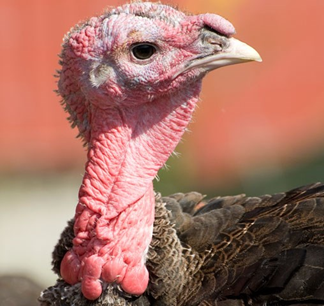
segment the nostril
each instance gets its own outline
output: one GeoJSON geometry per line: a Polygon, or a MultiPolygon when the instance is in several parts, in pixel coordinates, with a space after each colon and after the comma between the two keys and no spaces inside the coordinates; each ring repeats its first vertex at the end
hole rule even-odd
{"type": "Polygon", "coordinates": [[[220,34],[210,30],[208,27],[204,27],[201,34],[201,38],[204,44],[211,45],[212,45],[214,51],[221,51],[225,49],[228,45],[228,38],[220,34]]]}
{"type": "Polygon", "coordinates": [[[213,45],[214,49],[217,51],[221,51],[223,49],[223,45],[221,41],[212,37],[208,37],[206,40],[209,44],[213,45]]]}

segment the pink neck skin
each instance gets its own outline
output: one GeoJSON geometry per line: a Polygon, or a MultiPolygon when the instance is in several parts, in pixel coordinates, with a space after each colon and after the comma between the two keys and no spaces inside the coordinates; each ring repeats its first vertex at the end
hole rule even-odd
{"type": "Polygon", "coordinates": [[[79,202],[76,209],[74,231],[73,249],[67,252],[61,264],[61,274],[63,279],[70,284],[81,282],[81,291],[87,299],[93,300],[99,297],[102,291],[101,281],[120,284],[122,289],[131,294],[141,294],[146,290],[148,282],[148,272],[145,266],[146,254],[151,240],[154,217],[154,209],[155,201],[152,181],[175,148],[184,132],[186,127],[190,120],[200,92],[201,82],[199,81],[175,94],[145,104],[116,108],[101,108],[93,105],[91,117],[91,133],[86,170],[79,193],[79,202]]]}

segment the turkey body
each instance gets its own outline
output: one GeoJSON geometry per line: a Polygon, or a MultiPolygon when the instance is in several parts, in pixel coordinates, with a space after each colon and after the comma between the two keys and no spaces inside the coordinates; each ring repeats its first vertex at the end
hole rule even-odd
{"type": "MultiPolygon", "coordinates": [[[[220,305],[224,306],[245,305],[324,305],[324,185],[318,183],[292,190],[288,192],[258,197],[247,197],[243,195],[214,198],[208,201],[203,201],[203,197],[200,193],[177,194],[167,197],[156,196],[156,204],[153,237],[148,254],[147,266],[150,274],[150,283],[145,293],[140,296],[130,296],[115,286],[107,286],[98,300],[91,302],[82,296],[79,284],[71,286],[59,279],[56,285],[45,290],[40,299],[42,305],[162,305],[220,305]]],[[[58,273],[63,256],[72,246],[74,220],[71,220],[64,231],[53,253],[53,270],[58,273]]]]}
{"type": "Polygon", "coordinates": [[[87,149],[87,160],[74,217],[65,230],[53,254],[54,271],[61,277],[55,286],[44,291],[40,299],[42,305],[163,305],[167,306],[188,305],[248,305],[308,303],[324,303],[323,229],[324,217],[323,195],[324,187],[320,183],[281,194],[253,198],[241,196],[215,198],[205,203],[200,193],[178,194],[164,198],[155,195],[152,181],[173,151],[184,133],[198,102],[203,77],[212,70],[229,65],[252,61],[261,61],[260,55],[251,47],[231,36],[235,33],[234,26],[227,20],[215,14],[190,15],[164,4],[145,2],[135,2],[117,8],[79,24],[66,35],[62,47],[58,87],[58,91],[73,127],[77,127],[87,149]]]}

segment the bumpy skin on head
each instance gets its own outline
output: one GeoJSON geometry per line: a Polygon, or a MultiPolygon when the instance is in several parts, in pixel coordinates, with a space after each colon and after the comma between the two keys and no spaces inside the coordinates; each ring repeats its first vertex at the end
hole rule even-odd
{"type": "MultiPolygon", "coordinates": [[[[208,71],[217,67],[205,58],[216,56],[228,48],[230,36],[235,32],[233,26],[220,16],[209,14],[190,16],[168,6],[154,3],[132,3],[117,8],[106,14],[91,19],[75,27],[65,38],[61,58],[62,69],[60,73],[59,90],[73,126],[77,127],[88,148],[88,158],[75,216],[73,247],[64,257],[61,266],[61,275],[65,281],[71,284],[81,283],[82,292],[86,298],[93,300],[99,297],[102,291],[102,282],[119,284],[123,290],[131,294],[142,294],[148,285],[148,274],[145,264],[147,250],[151,239],[154,214],[154,195],[152,181],[178,143],[190,119],[198,99],[202,78],[208,71]]],[[[222,65],[230,65],[226,57],[222,65]]]]}

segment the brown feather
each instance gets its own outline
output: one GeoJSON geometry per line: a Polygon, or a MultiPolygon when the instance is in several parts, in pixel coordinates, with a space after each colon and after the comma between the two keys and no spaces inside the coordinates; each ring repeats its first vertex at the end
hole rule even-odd
{"type": "MultiPolygon", "coordinates": [[[[153,236],[148,255],[147,266],[150,272],[150,283],[146,292],[141,297],[133,297],[126,294],[116,286],[109,285],[98,300],[90,303],[81,294],[78,285],[71,286],[59,279],[56,285],[45,290],[40,299],[41,305],[180,305],[218,305],[225,306],[248,305],[279,305],[294,304],[298,305],[324,304],[324,184],[313,184],[284,193],[254,197],[239,196],[214,198],[202,204],[203,196],[198,193],[178,194],[163,198],[156,197],[156,215],[153,236]]],[[[61,260],[66,252],[70,249],[73,236],[73,220],[71,220],[62,235],[53,253],[53,270],[58,273],[61,260]]]]}

